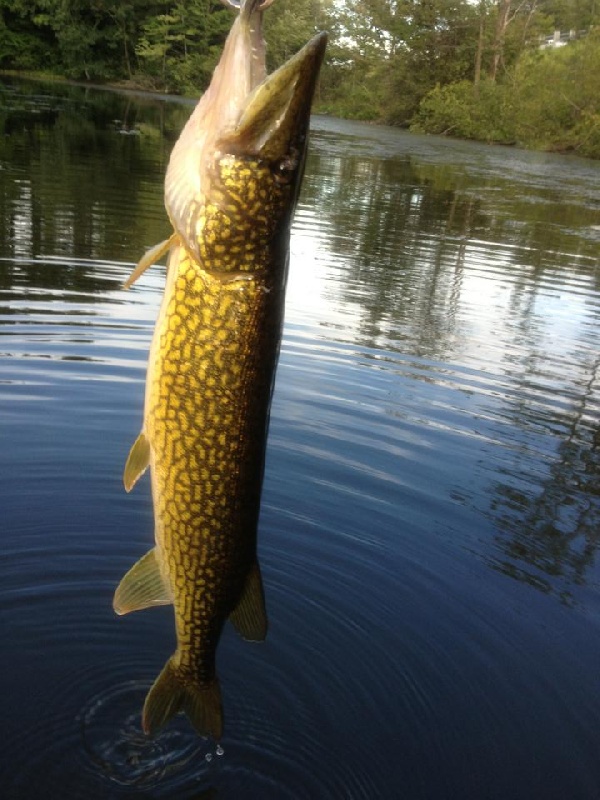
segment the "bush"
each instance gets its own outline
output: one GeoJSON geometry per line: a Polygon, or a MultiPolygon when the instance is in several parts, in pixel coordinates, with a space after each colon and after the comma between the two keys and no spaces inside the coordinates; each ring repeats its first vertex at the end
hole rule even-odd
{"type": "Polygon", "coordinates": [[[580,155],[592,158],[600,158],[600,113],[587,112],[582,114],[581,118],[572,131],[572,146],[580,155]]]}
{"type": "Polygon", "coordinates": [[[418,111],[411,124],[410,129],[415,132],[442,134],[448,134],[462,138],[491,142],[508,143],[514,142],[514,134],[509,97],[503,87],[490,81],[481,82],[477,88],[467,80],[441,87],[437,86],[422,100],[418,111]]]}
{"type": "Polygon", "coordinates": [[[589,156],[600,158],[598,122],[600,111],[600,96],[598,90],[598,76],[600,72],[600,31],[592,31],[586,38],[558,49],[529,54],[519,60],[512,76],[512,81],[515,103],[522,111],[515,119],[515,131],[519,142],[526,146],[554,150],[575,150],[589,156]]]}
{"type": "Polygon", "coordinates": [[[558,49],[536,50],[524,53],[501,83],[482,81],[477,88],[469,80],[435,88],[426,95],[411,123],[411,130],[424,133],[447,134],[463,138],[502,143],[517,143],[525,147],[558,151],[572,150],[586,157],[600,158],[600,93],[597,88],[600,71],[600,31],[592,30],[587,37],[558,49]]]}

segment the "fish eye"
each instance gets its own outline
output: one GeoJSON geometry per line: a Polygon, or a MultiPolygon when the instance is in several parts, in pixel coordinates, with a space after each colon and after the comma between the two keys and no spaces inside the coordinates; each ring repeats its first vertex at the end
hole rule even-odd
{"type": "Polygon", "coordinates": [[[298,165],[298,160],[295,154],[289,154],[281,159],[273,163],[271,167],[274,178],[277,182],[284,185],[291,181],[298,165]]]}

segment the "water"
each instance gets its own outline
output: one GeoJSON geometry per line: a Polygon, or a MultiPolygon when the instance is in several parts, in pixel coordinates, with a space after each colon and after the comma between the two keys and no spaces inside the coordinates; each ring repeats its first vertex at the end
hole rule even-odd
{"type": "Polygon", "coordinates": [[[4,800],[106,798],[340,799],[581,800],[600,797],[600,625],[598,547],[600,528],[600,164],[583,160],[409,135],[398,131],[316,117],[304,189],[295,223],[285,330],[272,414],[259,543],[270,621],[268,642],[250,646],[227,628],[217,656],[227,718],[222,747],[195,737],[183,717],[152,742],[139,735],[139,715],[145,692],[174,646],[171,611],[164,608],[116,619],[111,610],[112,592],[125,571],[152,543],[152,522],[147,479],[126,496],[120,483],[123,464],[141,423],[146,359],[165,271],[154,267],[127,293],[119,287],[143,251],[169,234],[160,191],[168,152],[191,107],[154,98],[6,80],[0,84],[0,295],[1,701],[0,795],[4,800]]]}

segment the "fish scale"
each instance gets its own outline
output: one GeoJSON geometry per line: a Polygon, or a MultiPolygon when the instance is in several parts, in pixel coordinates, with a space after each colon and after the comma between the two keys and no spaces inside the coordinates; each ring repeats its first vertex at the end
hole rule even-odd
{"type": "Polygon", "coordinates": [[[123,476],[128,492],[149,466],[151,473],[156,545],[123,576],[112,603],[118,614],[172,602],[178,646],[147,694],[142,717],[143,731],[152,735],[178,711],[184,711],[199,734],[220,738],[223,729],[221,696],[215,661],[220,634],[228,618],[244,639],[262,641],[268,632],[263,587],[257,556],[257,530],[272,387],[281,337],[291,221],[303,173],[310,107],[326,40],[324,33],[315,37],[295,56],[264,81],[264,48],[261,31],[261,0],[246,0],[230,33],[210,87],[199,102],[172,151],[165,184],[165,204],[174,229],[170,238],[146,253],[125,285],[129,286],[164,253],[169,252],[166,285],[149,357],[143,427],[129,454],[123,476]]]}
{"type": "Polygon", "coordinates": [[[273,379],[266,365],[274,369],[274,349],[281,320],[280,306],[260,281],[243,279],[225,282],[200,269],[180,247],[171,255],[169,270],[175,270],[170,293],[165,293],[165,311],[156,328],[159,342],[153,365],[146,436],[156,454],[153,469],[157,519],[163,523],[156,530],[157,545],[166,553],[169,578],[180,590],[176,598],[177,646],[187,652],[179,661],[181,667],[196,670],[201,683],[208,683],[215,678],[214,649],[195,644],[213,638],[212,627],[222,625],[232,611],[231,598],[239,596],[243,579],[254,557],[255,541],[241,549],[236,535],[240,527],[255,531],[259,507],[266,419],[266,393],[273,379]],[[186,352],[186,373],[178,370],[186,352]],[[204,592],[195,591],[200,581],[204,592]]]}

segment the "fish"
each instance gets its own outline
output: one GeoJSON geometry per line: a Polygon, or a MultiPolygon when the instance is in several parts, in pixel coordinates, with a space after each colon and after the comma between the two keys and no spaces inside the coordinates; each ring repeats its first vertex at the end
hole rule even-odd
{"type": "Polygon", "coordinates": [[[122,482],[128,493],[149,467],[154,515],[155,544],[124,576],[114,594],[113,607],[118,615],[155,606],[173,604],[177,646],[147,694],[142,713],[142,731],[152,737],[176,714],[183,711],[199,735],[219,740],[223,733],[223,707],[215,654],[227,619],[246,641],[264,641],[268,627],[263,584],[257,553],[257,532],[271,401],[282,331],[291,224],[304,171],[312,102],[328,36],[320,32],[270,76],[266,72],[262,14],[272,0],[227,1],[239,10],[210,83],[173,147],[165,178],[165,207],[173,229],[171,236],[144,255],[125,284],[131,286],[147,268],[168,252],[167,277],[149,355],[142,429],[127,458],[122,482]]]}

